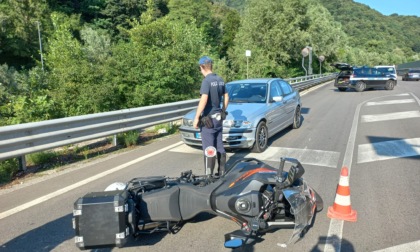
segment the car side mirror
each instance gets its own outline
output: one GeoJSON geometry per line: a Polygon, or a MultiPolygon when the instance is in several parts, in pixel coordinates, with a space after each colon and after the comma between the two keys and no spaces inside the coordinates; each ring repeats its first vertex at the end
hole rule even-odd
{"type": "Polygon", "coordinates": [[[271,99],[275,102],[279,102],[283,101],[283,97],[281,96],[275,96],[271,99]]]}

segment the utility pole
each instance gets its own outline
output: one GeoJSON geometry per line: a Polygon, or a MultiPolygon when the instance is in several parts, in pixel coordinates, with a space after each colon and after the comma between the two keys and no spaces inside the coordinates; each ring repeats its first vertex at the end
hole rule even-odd
{"type": "Polygon", "coordinates": [[[322,55],[318,57],[318,58],[320,65],[320,76],[322,73],[322,63],[325,59],[325,56],[322,55]]]}
{"type": "Polygon", "coordinates": [[[301,53],[303,57],[302,58],[302,66],[304,69],[306,73],[306,75],[311,75],[313,74],[312,69],[312,47],[306,46],[306,47],[302,49],[301,53]],[[308,71],[304,66],[304,58],[306,57],[309,56],[309,62],[308,71]]]}
{"type": "Polygon", "coordinates": [[[39,39],[40,53],[42,68],[43,72],[44,70],[44,65],[43,61],[42,46],[41,36],[40,29],[40,23],[39,21],[35,21],[37,22],[38,34],[39,39]]]}

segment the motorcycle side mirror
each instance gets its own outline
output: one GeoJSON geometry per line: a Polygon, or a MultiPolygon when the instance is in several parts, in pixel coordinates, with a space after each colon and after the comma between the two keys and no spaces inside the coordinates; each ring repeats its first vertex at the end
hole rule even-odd
{"type": "Polygon", "coordinates": [[[280,159],[280,163],[279,168],[277,172],[277,176],[279,180],[280,179],[282,178],[282,174],[284,170],[284,167],[286,159],[282,157],[280,159]]]}
{"type": "Polygon", "coordinates": [[[300,162],[296,159],[292,158],[282,157],[280,159],[280,166],[278,170],[277,176],[280,183],[281,184],[278,184],[279,189],[289,186],[292,184],[304,174],[304,169],[300,162]],[[282,172],[283,172],[284,168],[284,166],[286,162],[291,164],[291,166],[288,172],[287,180],[283,181],[280,180],[282,172]]]}
{"type": "Polygon", "coordinates": [[[303,167],[299,161],[295,159],[289,159],[292,161],[289,161],[295,165],[290,166],[292,167],[289,170],[287,180],[288,184],[293,184],[297,179],[301,178],[305,171],[303,167]]]}
{"type": "Polygon", "coordinates": [[[243,244],[243,240],[238,238],[237,239],[233,239],[225,242],[224,244],[225,248],[230,248],[232,249],[241,247],[243,244]]]}

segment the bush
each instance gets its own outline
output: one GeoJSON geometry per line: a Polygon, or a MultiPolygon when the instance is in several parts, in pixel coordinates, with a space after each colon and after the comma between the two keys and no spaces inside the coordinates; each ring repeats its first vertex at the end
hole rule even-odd
{"type": "Polygon", "coordinates": [[[35,153],[27,155],[27,165],[40,165],[50,163],[52,159],[58,156],[58,154],[54,152],[37,152],[39,153],[35,153]]]}
{"type": "Polygon", "coordinates": [[[133,130],[135,131],[132,131],[121,133],[117,135],[117,140],[118,144],[120,144],[126,147],[133,146],[137,144],[139,136],[139,132],[137,130],[133,130]]]}
{"type": "Polygon", "coordinates": [[[18,158],[14,158],[12,159],[11,159],[3,161],[0,162],[0,183],[9,182],[13,176],[19,169],[19,163],[17,159],[18,158]]]}

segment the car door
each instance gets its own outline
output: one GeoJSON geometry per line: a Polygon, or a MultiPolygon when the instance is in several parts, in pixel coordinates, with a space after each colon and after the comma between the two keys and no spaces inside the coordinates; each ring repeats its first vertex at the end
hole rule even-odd
{"type": "Polygon", "coordinates": [[[384,68],[372,68],[372,73],[376,80],[375,87],[384,87],[386,83],[389,78],[392,78],[392,75],[391,77],[389,73],[387,77],[386,69],[384,68]]]}
{"type": "Polygon", "coordinates": [[[283,93],[278,80],[274,80],[269,83],[269,96],[267,110],[267,115],[268,123],[267,125],[270,137],[280,130],[287,119],[285,109],[285,105],[283,102],[283,93]]]}
{"type": "Polygon", "coordinates": [[[283,80],[278,81],[283,92],[283,101],[285,108],[284,108],[286,115],[285,114],[284,125],[282,122],[283,127],[290,125],[293,121],[294,114],[297,103],[298,103],[296,94],[293,90],[291,86],[285,81],[283,80]]]}

